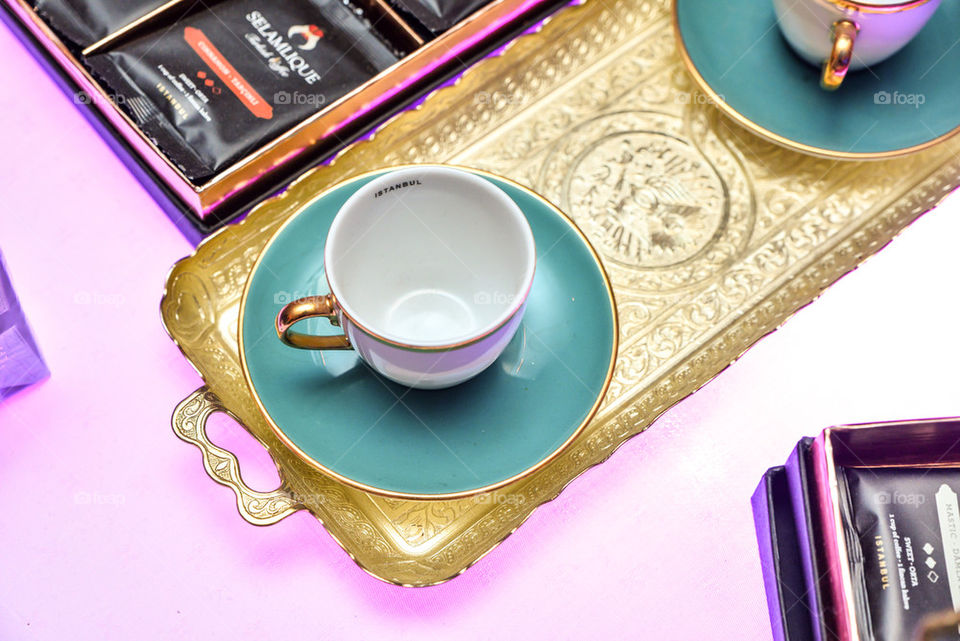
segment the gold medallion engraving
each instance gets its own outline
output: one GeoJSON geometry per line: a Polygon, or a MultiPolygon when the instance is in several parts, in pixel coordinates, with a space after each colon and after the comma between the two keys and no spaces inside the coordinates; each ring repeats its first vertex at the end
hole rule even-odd
{"type": "Polygon", "coordinates": [[[586,120],[554,144],[542,166],[538,187],[574,217],[607,261],[613,280],[640,291],[667,291],[690,286],[716,273],[742,250],[753,226],[754,208],[748,194],[749,186],[740,163],[716,140],[704,138],[700,143],[710,146],[711,158],[693,140],[681,116],[655,111],[619,111],[586,120]]]}
{"type": "Polygon", "coordinates": [[[589,216],[583,224],[601,244],[607,258],[641,267],[662,267],[674,265],[692,257],[708,243],[723,223],[729,208],[729,201],[721,177],[686,143],[658,133],[636,131],[613,134],[599,141],[579,159],[572,172],[564,198],[589,216]]]}

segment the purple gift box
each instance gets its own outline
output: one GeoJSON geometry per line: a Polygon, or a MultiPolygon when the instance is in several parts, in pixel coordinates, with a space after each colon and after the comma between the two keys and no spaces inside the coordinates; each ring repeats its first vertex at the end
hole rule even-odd
{"type": "Polygon", "coordinates": [[[824,523],[816,477],[815,438],[803,437],[783,465],[769,469],[762,478],[752,498],[752,504],[770,620],[774,641],[838,641],[836,606],[830,588],[829,562],[823,534],[824,523]]]}
{"type": "Polygon", "coordinates": [[[768,469],[752,497],[752,507],[774,641],[867,641],[871,639],[908,639],[922,630],[948,632],[947,636],[923,638],[960,638],[949,604],[958,612],[955,576],[951,581],[950,571],[960,569],[960,544],[952,543],[959,521],[955,490],[944,483],[953,503],[933,491],[939,481],[927,479],[928,475],[949,472],[954,486],[960,465],[960,418],[943,418],[827,427],[816,439],[803,437],[784,465],[768,469]],[[920,554],[913,554],[912,538],[925,557],[920,569],[920,554]],[[936,507],[920,513],[918,505],[933,505],[932,496],[936,496],[936,507]],[[867,558],[876,559],[868,581],[867,558]],[[902,554],[895,545],[899,540],[905,541],[902,554]],[[848,485],[853,470],[856,485],[848,485]],[[920,547],[918,532],[927,545],[920,547]],[[886,538],[896,539],[888,548],[886,538]],[[884,594],[896,595],[884,602],[884,594]]]}
{"type": "Polygon", "coordinates": [[[49,376],[49,371],[41,355],[13,289],[2,254],[0,254],[0,402],[16,392],[49,376]]]}
{"type": "Polygon", "coordinates": [[[752,498],[752,503],[770,620],[774,641],[811,641],[814,637],[813,620],[807,602],[808,593],[800,557],[800,538],[791,504],[790,488],[787,473],[783,465],[767,470],[752,498]]]}

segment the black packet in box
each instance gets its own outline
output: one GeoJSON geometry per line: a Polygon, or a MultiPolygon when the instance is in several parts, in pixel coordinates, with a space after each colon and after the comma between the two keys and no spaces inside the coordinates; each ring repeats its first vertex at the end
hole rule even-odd
{"type": "MultiPolygon", "coordinates": [[[[823,431],[813,444],[818,498],[824,518],[823,537],[828,564],[831,596],[837,616],[837,637],[842,641],[891,641],[912,638],[933,620],[960,609],[960,510],[956,495],[960,488],[960,419],[946,418],[832,427],[823,431]]],[[[936,639],[960,639],[956,623],[936,639]]]]}
{"type": "Polygon", "coordinates": [[[390,4],[400,11],[402,15],[411,16],[428,30],[432,35],[438,35],[446,31],[468,16],[491,2],[493,0],[389,0],[390,4]]]}
{"type": "MultiPolygon", "coordinates": [[[[911,636],[926,616],[945,610],[960,610],[960,510],[957,493],[960,489],[960,468],[884,468],[839,466],[841,520],[844,528],[859,630],[862,638],[878,641],[897,641],[911,636]]],[[[945,640],[960,640],[960,631],[954,630],[937,638],[945,640]]]]}
{"type": "Polygon", "coordinates": [[[353,9],[338,0],[289,0],[265,4],[257,0],[227,0],[103,53],[91,56],[87,62],[111,90],[113,100],[132,117],[143,132],[195,183],[200,183],[325,107],[397,61],[399,57],[353,9]]]}
{"type": "Polygon", "coordinates": [[[16,392],[49,376],[49,371],[41,355],[30,329],[18,299],[15,294],[1,253],[0,255],[0,402],[16,392]]]}
{"type": "Polygon", "coordinates": [[[39,15],[57,32],[68,45],[81,50],[103,39],[130,24],[164,7],[171,0],[36,0],[34,6],[39,15]]]}

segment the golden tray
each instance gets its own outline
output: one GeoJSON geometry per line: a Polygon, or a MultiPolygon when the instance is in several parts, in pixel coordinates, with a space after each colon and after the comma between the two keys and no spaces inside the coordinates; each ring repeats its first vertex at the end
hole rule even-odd
{"type": "Polygon", "coordinates": [[[437,90],[420,108],[398,115],[370,140],[347,149],[329,166],[314,169],[279,196],[257,207],[242,223],[225,228],[172,268],[162,303],[164,326],[207,383],[176,408],[172,425],[180,437],[200,447],[210,477],[234,490],[241,515],[253,524],[270,524],[299,509],[308,509],[362,568],[384,581],[419,587],[453,578],[482,557],[587,468],[600,463],[672,405],[702,386],[756,342],[943,198],[960,180],[960,137],[915,154],[878,162],[845,162],[802,155],[761,140],[726,118],[694,86],[675,47],[669,1],[592,0],[559,12],[535,34],[522,36],[500,55],[473,66],[454,86],[437,90]],[[399,501],[367,494],[321,476],[280,444],[256,409],[240,371],[236,332],[240,294],[255,258],[273,231],[316,193],[345,178],[383,166],[418,162],[451,162],[504,175],[543,194],[576,220],[601,254],[617,295],[621,333],[619,357],[610,389],[595,419],[562,455],[530,477],[486,496],[450,501],[399,501]],[[265,494],[245,487],[234,455],[213,445],[204,434],[205,419],[214,411],[227,411],[267,448],[281,473],[282,487],[265,494]]]}

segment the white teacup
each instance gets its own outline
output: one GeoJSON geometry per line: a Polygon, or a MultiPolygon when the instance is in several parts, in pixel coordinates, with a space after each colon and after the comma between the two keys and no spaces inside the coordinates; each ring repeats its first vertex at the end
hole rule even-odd
{"type": "Polygon", "coordinates": [[[874,65],[893,55],[913,39],[926,24],[939,6],[941,0],[872,0],[866,3],[855,0],[773,0],[780,27],[787,41],[800,57],[815,65],[822,65],[821,86],[827,89],[835,89],[840,86],[848,70],[855,70],[874,65]]]}
{"type": "Polygon", "coordinates": [[[387,173],[364,185],[343,204],[330,227],[324,250],[324,266],[330,294],[299,299],[286,305],[277,316],[277,335],[290,346],[308,349],[355,349],[369,366],[393,381],[416,388],[433,389],[455,385],[479,374],[500,355],[520,325],[535,272],[534,237],[524,214],[508,195],[486,179],[463,170],[441,166],[414,166],[387,173]],[[322,316],[343,328],[343,336],[319,336],[295,332],[290,328],[301,319],[322,316]]]}

